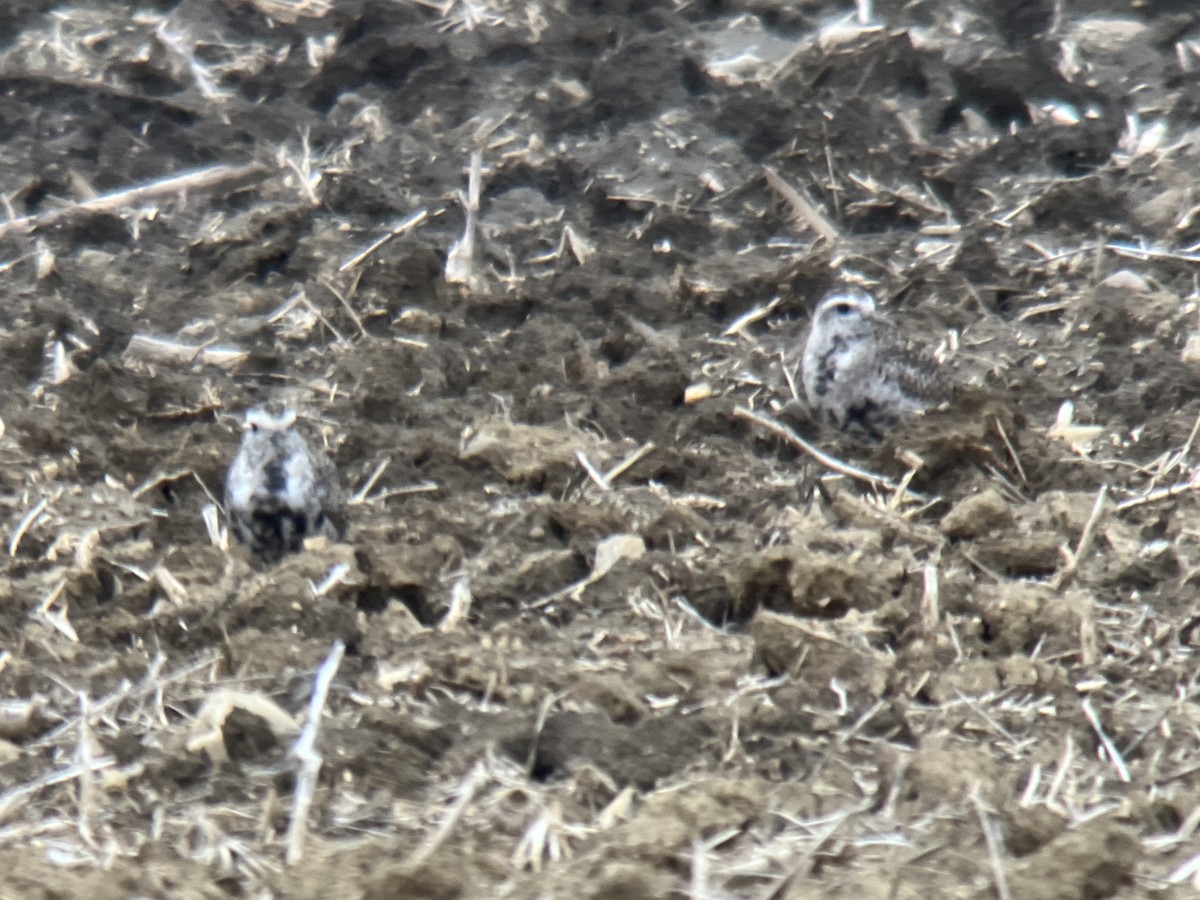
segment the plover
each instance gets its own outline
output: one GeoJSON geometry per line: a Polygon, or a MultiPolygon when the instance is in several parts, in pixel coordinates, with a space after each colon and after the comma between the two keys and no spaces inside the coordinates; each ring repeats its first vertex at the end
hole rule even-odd
{"type": "Polygon", "coordinates": [[[334,539],[342,538],[345,528],[345,503],[334,465],[321,451],[314,451],[296,428],[296,412],[290,408],[277,415],[261,407],[246,412],[241,444],[227,474],[225,496],[226,511],[232,532],[256,556],[268,562],[277,561],[286,553],[299,550],[305,538],[321,534],[334,539]]]}
{"type": "Polygon", "coordinates": [[[878,439],[904,415],[929,408],[946,396],[934,360],[910,350],[892,324],[877,311],[874,299],[864,291],[851,289],[830,293],[817,305],[802,357],[803,387],[812,408],[839,428],[878,439]]]}

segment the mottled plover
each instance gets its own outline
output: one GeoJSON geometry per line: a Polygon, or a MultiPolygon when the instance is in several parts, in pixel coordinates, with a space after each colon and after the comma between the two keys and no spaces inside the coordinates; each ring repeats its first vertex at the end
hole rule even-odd
{"type": "Polygon", "coordinates": [[[305,538],[322,534],[332,539],[342,538],[345,528],[345,503],[334,465],[321,451],[314,451],[296,428],[296,412],[289,409],[275,415],[262,407],[246,412],[241,445],[227,473],[225,496],[226,511],[233,534],[256,556],[268,562],[278,561],[285,553],[299,551],[305,538]]]}
{"type": "Polygon", "coordinates": [[[905,414],[925,410],[946,397],[933,360],[911,350],[891,322],[877,311],[874,299],[863,290],[847,289],[828,294],[815,309],[802,360],[804,391],[813,410],[843,430],[878,439],[905,414]]]}

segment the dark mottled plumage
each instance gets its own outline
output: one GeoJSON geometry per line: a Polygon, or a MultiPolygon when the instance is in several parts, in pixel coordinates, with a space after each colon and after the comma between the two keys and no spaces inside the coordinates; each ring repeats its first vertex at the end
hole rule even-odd
{"type": "Polygon", "coordinates": [[[276,561],[286,553],[299,550],[306,537],[323,534],[333,539],[341,538],[345,529],[345,503],[334,465],[324,454],[311,448],[295,427],[295,412],[288,410],[277,416],[257,407],[246,413],[242,443],[227,473],[225,498],[226,510],[232,532],[256,556],[266,561],[276,561]]]}
{"type": "Polygon", "coordinates": [[[860,290],[835,292],[822,300],[815,310],[802,361],[804,389],[812,409],[838,427],[877,439],[902,416],[925,409],[943,399],[946,393],[933,360],[911,351],[886,319],[878,314],[873,297],[860,290]]]}

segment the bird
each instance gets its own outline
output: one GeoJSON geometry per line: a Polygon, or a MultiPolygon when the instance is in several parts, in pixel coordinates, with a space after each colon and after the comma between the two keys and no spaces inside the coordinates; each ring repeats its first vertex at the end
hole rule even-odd
{"type": "Polygon", "coordinates": [[[300,550],[306,537],[320,535],[339,540],[345,535],[345,501],[335,466],[324,453],[313,449],[296,427],[297,413],[289,407],[275,413],[264,407],[255,407],[245,412],[241,444],[227,472],[225,492],[226,515],[232,532],[256,557],[266,562],[277,562],[286,554],[300,550]]]}
{"type": "Polygon", "coordinates": [[[946,398],[946,390],[933,359],[910,348],[892,322],[878,312],[874,297],[861,289],[836,290],[823,298],[815,309],[801,360],[804,391],[809,403],[817,414],[845,432],[878,440],[904,416],[925,410],[946,398]]]}

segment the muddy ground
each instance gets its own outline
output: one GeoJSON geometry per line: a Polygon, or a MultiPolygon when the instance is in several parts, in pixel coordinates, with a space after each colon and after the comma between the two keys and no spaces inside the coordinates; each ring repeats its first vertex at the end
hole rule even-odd
{"type": "Polygon", "coordinates": [[[4,579],[0,586],[0,895],[5,897],[1186,898],[1200,887],[1200,708],[1196,675],[1200,386],[1200,104],[1200,16],[1189,2],[880,2],[863,25],[848,4],[767,0],[716,3],[193,0],[141,4],[10,1],[0,13],[0,244],[4,579]],[[793,393],[795,354],[821,292],[842,282],[867,286],[959,383],[958,399],[869,446],[815,425],[793,393]],[[264,568],[229,543],[215,506],[245,408],[268,399],[290,401],[336,462],[353,499],[350,536],[264,568]],[[303,731],[323,761],[309,806],[293,745],[303,731]],[[309,714],[318,670],[337,666],[318,716],[309,714]],[[466,215],[472,154],[478,153],[479,216],[466,215]]]}

